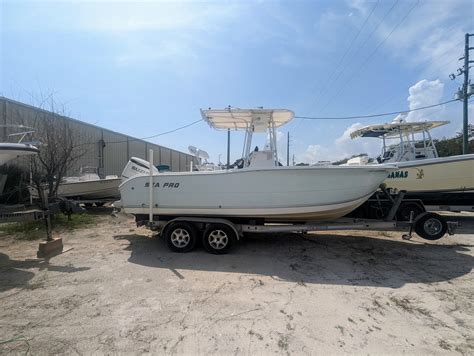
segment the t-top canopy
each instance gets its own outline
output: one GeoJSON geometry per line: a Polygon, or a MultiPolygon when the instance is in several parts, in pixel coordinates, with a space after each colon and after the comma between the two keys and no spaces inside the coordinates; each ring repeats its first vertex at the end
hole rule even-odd
{"type": "Polygon", "coordinates": [[[424,122],[407,122],[384,124],[374,125],[370,125],[357,130],[352,132],[350,135],[352,139],[359,137],[374,137],[381,138],[384,136],[387,138],[400,136],[400,132],[404,135],[426,131],[447,124],[451,121],[426,121],[424,122]]]}
{"type": "Polygon", "coordinates": [[[231,108],[227,109],[217,109],[201,110],[202,118],[212,127],[218,129],[224,129],[247,130],[252,124],[254,128],[254,132],[264,132],[271,126],[270,124],[273,119],[275,128],[284,125],[293,119],[294,114],[291,110],[283,109],[236,109],[231,108]]]}

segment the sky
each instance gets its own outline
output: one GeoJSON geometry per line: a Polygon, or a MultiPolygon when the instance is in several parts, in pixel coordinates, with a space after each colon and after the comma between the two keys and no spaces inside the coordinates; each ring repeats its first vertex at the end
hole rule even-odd
{"type": "MultiPolygon", "coordinates": [[[[419,0],[217,1],[42,1],[0,0],[0,95],[34,105],[45,105],[42,98],[53,96],[55,101],[63,105],[70,117],[140,138],[172,130],[200,119],[199,108],[255,107],[292,109],[297,116],[335,117],[373,114],[406,110],[451,100],[462,81],[462,76],[452,81],[447,77],[463,64],[457,59],[463,56],[465,32],[474,33],[474,2],[467,0],[419,0]]],[[[318,161],[339,159],[360,153],[379,154],[381,144],[378,139],[350,139],[350,131],[368,124],[391,122],[394,117],[387,116],[371,119],[345,120],[294,120],[278,131],[280,161],[286,162],[286,136],[290,132],[290,155],[297,162],[314,163],[318,161]]],[[[184,129],[149,141],[186,152],[190,144],[208,152],[215,163],[226,160],[227,133],[210,128],[204,121],[184,129]]],[[[407,121],[434,120],[450,120],[452,124],[432,131],[435,137],[451,136],[462,129],[462,103],[454,103],[408,114],[407,121]]],[[[231,160],[240,158],[244,136],[238,132],[231,132],[231,160]]],[[[469,113],[474,116],[473,104],[469,113]]]]}

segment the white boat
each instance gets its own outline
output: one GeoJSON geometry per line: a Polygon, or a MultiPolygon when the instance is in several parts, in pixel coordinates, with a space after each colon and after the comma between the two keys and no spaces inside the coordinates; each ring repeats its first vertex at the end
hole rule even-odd
{"type": "MultiPolygon", "coordinates": [[[[23,142],[26,136],[31,135],[34,131],[32,128],[21,125],[0,125],[3,129],[8,130],[14,129],[15,133],[7,134],[5,138],[6,139],[10,137],[20,137],[16,143],[4,142],[0,143],[0,167],[7,163],[17,158],[32,155],[38,154],[39,150],[36,146],[31,143],[23,142]]],[[[7,174],[0,174],[0,194],[2,194],[4,190],[7,179],[7,174]]]]}
{"type": "Polygon", "coordinates": [[[24,156],[37,154],[39,152],[38,148],[28,143],[0,143],[0,165],[6,164],[8,162],[19,157],[24,156]]]}
{"type": "MultiPolygon", "coordinates": [[[[377,189],[386,177],[395,168],[390,166],[361,166],[283,167],[279,165],[276,141],[276,129],[289,122],[294,116],[293,111],[281,109],[229,109],[219,110],[201,110],[202,118],[214,129],[232,129],[245,131],[244,155],[242,161],[243,168],[217,171],[177,172],[158,173],[152,176],[152,204],[153,214],[160,217],[197,216],[256,219],[273,221],[331,220],[345,215],[365,202],[377,189]],[[256,133],[268,134],[268,149],[260,151],[252,149],[252,136],[256,133]]],[[[113,204],[125,212],[137,215],[148,214],[150,206],[150,176],[136,176],[126,180],[119,186],[121,200],[113,204]]]]}
{"type": "MultiPolygon", "coordinates": [[[[118,189],[120,183],[135,175],[149,175],[149,163],[143,159],[132,157],[126,166],[120,178],[115,175],[109,175],[102,179],[97,173],[96,167],[81,167],[79,176],[64,177],[58,188],[58,196],[66,198],[82,200],[95,200],[95,201],[116,199],[120,197],[120,193],[118,189]]],[[[35,187],[29,186],[30,193],[34,198],[38,198],[38,193],[35,187]]],[[[153,172],[158,173],[157,168],[153,166],[153,172]]]]}
{"type": "Polygon", "coordinates": [[[15,132],[6,135],[5,139],[12,137],[19,137],[19,139],[14,139],[18,142],[13,143],[9,142],[4,142],[0,143],[0,166],[5,164],[10,161],[19,157],[38,154],[39,150],[36,146],[31,143],[23,142],[26,137],[35,132],[32,128],[21,125],[0,125],[4,130],[15,131],[15,132]]]}
{"type": "MultiPolygon", "coordinates": [[[[351,133],[351,138],[365,137],[380,138],[382,142],[382,154],[376,159],[378,163],[396,163],[399,169],[390,173],[384,183],[395,192],[402,190],[408,191],[412,198],[420,198],[428,205],[443,205],[471,206],[470,211],[474,204],[474,154],[459,155],[447,157],[439,157],[429,130],[449,123],[449,121],[438,121],[410,122],[399,121],[388,124],[366,126],[351,133]],[[397,140],[395,144],[387,144],[387,140],[397,140]]],[[[368,164],[361,158],[357,157],[348,161],[348,165],[368,164]]]]}
{"type": "Polygon", "coordinates": [[[100,178],[95,167],[82,167],[80,171],[80,176],[76,177],[64,177],[58,188],[57,194],[61,197],[85,200],[101,200],[118,198],[120,195],[118,188],[122,180],[117,176],[107,176],[103,179],[100,178]]]}

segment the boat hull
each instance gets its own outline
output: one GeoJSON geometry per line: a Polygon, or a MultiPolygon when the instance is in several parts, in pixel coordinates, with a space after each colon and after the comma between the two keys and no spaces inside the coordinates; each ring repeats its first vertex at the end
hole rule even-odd
{"type": "Polygon", "coordinates": [[[474,153],[467,155],[463,155],[397,163],[399,170],[390,173],[384,183],[390,188],[396,191],[405,190],[409,192],[455,192],[470,191],[474,190],[474,153]]]}
{"type": "Polygon", "coordinates": [[[35,147],[29,144],[15,143],[0,143],[0,165],[6,164],[8,162],[19,157],[24,156],[36,154],[40,151],[35,147]]]}
{"type": "Polygon", "coordinates": [[[79,198],[85,200],[115,199],[121,196],[118,188],[121,182],[120,178],[116,179],[104,179],[89,181],[84,181],[65,183],[60,184],[58,188],[58,196],[72,198],[79,198]]]}
{"type": "MultiPolygon", "coordinates": [[[[165,173],[153,176],[153,214],[160,216],[198,216],[260,218],[270,221],[321,220],[335,219],[345,215],[365,202],[385,178],[392,168],[384,167],[277,167],[265,169],[248,169],[207,172],[165,173]]],[[[120,185],[121,200],[118,204],[125,212],[133,214],[149,214],[149,176],[135,176],[120,185]]]]}

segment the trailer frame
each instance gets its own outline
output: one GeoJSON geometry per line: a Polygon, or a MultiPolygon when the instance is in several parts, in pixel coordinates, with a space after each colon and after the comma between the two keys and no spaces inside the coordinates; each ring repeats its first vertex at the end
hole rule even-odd
{"type": "Polygon", "coordinates": [[[406,240],[410,240],[414,230],[424,238],[430,240],[437,240],[446,234],[453,235],[457,226],[456,222],[447,221],[440,215],[430,212],[426,212],[408,221],[349,218],[345,217],[332,221],[318,222],[310,221],[302,223],[239,223],[226,218],[215,217],[182,216],[164,220],[157,219],[152,222],[138,225],[145,225],[154,231],[158,231],[160,236],[166,240],[170,249],[176,252],[189,252],[196,244],[200,236],[207,251],[214,254],[221,254],[226,253],[231,249],[218,250],[205,243],[211,231],[220,231],[234,246],[247,233],[265,234],[270,233],[296,233],[303,234],[311,232],[327,231],[362,230],[393,231],[406,231],[401,237],[406,240]],[[186,238],[193,239],[191,248],[187,245],[183,249],[173,244],[173,234],[177,229],[181,235],[185,231],[186,238]],[[422,229],[436,229],[430,233],[422,229]],[[425,222],[431,220],[431,225],[425,222]],[[227,233],[223,227],[228,227],[227,233]]]}
{"type": "Polygon", "coordinates": [[[446,234],[453,235],[457,226],[456,222],[447,221],[444,217],[432,212],[427,212],[421,200],[405,198],[406,191],[401,191],[396,194],[392,194],[381,184],[381,190],[368,200],[359,212],[355,211],[355,216],[348,216],[330,221],[312,221],[284,222],[266,221],[260,218],[245,218],[221,216],[212,217],[204,216],[162,216],[150,214],[139,214],[135,215],[137,226],[146,226],[152,230],[157,231],[167,242],[170,249],[176,252],[188,252],[192,250],[200,238],[207,252],[215,254],[225,254],[242,238],[245,233],[306,233],[319,231],[368,230],[393,231],[407,231],[401,237],[406,240],[410,240],[414,231],[423,238],[430,240],[437,240],[446,234]],[[397,217],[400,207],[404,204],[414,204],[412,209],[405,212],[405,221],[400,221],[397,217]],[[378,219],[366,218],[371,209],[379,210],[382,215],[378,219]],[[362,218],[357,216],[362,213],[362,218]]]}

